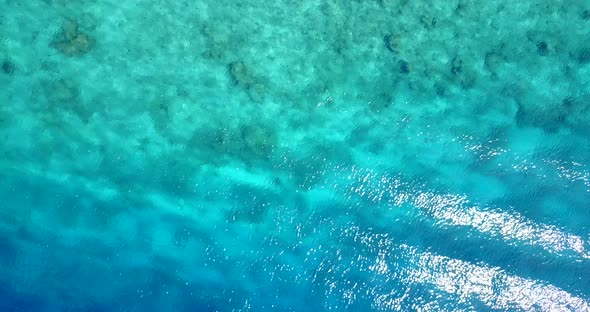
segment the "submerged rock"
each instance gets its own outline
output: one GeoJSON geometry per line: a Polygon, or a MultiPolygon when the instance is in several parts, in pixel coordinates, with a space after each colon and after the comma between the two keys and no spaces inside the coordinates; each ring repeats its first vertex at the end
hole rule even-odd
{"type": "Polygon", "coordinates": [[[388,33],[384,37],[384,42],[385,46],[390,52],[394,53],[398,53],[399,51],[399,37],[396,36],[388,33]]]}
{"type": "Polygon", "coordinates": [[[1,67],[3,72],[8,75],[12,75],[16,69],[16,66],[11,61],[7,60],[6,60],[2,62],[2,66],[1,67]]]}
{"type": "Polygon", "coordinates": [[[410,72],[410,65],[407,61],[403,60],[401,60],[398,62],[399,68],[399,72],[403,74],[409,74],[410,72]]]}
{"type": "Polygon", "coordinates": [[[450,72],[455,75],[459,75],[462,72],[463,68],[463,61],[461,58],[457,57],[453,57],[451,61],[451,67],[450,72]]]}
{"type": "Polygon", "coordinates": [[[548,53],[548,44],[544,41],[540,41],[536,44],[537,52],[538,54],[542,56],[546,56],[548,53]]]}
{"type": "Polygon", "coordinates": [[[431,29],[435,28],[437,23],[437,19],[435,17],[428,15],[423,15],[422,17],[421,15],[420,21],[425,28],[430,30],[431,29]]]}
{"type": "Polygon", "coordinates": [[[577,54],[577,59],[579,63],[584,64],[589,63],[590,61],[590,47],[584,47],[580,49],[577,54]]]}
{"type": "Polygon", "coordinates": [[[63,54],[70,57],[81,56],[91,51],[95,45],[95,39],[91,37],[87,34],[80,31],[77,21],[73,20],[67,20],[62,26],[62,32],[58,36],[50,45],[63,54]]]}

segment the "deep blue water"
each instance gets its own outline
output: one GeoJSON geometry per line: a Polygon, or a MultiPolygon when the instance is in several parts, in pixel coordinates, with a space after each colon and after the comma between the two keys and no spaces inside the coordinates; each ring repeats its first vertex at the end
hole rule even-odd
{"type": "Polygon", "coordinates": [[[28,1],[0,0],[0,311],[590,311],[590,5],[585,1],[496,1],[489,3],[454,0],[442,3],[397,1],[224,1],[28,1]]]}

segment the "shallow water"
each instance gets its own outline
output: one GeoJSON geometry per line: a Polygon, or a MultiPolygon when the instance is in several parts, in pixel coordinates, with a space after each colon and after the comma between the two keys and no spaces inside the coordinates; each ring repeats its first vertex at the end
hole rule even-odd
{"type": "Polygon", "coordinates": [[[590,311],[590,5],[584,1],[496,1],[489,3],[455,0],[438,3],[387,0],[371,1],[128,1],[0,1],[0,311],[590,311]]]}

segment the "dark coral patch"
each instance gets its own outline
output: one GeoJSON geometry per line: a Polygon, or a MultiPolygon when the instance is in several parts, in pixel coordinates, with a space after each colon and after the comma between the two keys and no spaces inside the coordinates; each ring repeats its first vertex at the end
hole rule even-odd
{"type": "Polygon", "coordinates": [[[3,72],[8,75],[12,75],[15,71],[16,70],[16,66],[11,61],[7,60],[6,60],[3,62],[1,67],[3,72]]]}
{"type": "Polygon", "coordinates": [[[70,57],[81,56],[91,51],[95,45],[95,39],[85,33],[80,31],[78,24],[75,20],[67,20],[62,26],[62,32],[58,36],[50,45],[63,54],[70,57]]]}

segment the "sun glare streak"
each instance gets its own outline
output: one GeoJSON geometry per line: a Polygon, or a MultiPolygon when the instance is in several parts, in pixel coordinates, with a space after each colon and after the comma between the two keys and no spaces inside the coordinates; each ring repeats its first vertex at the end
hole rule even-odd
{"type": "Polygon", "coordinates": [[[537,245],[549,252],[564,256],[569,252],[573,252],[586,259],[590,259],[589,254],[584,241],[581,237],[563,232],[552,226],[534,223],[515,212],[510,213],[494,210],[483,210],[469,202],[465,196],[451,195],[439,195],[432,193],[423,193],[414,198],[412,203],[416,207],[421,208],[424,213],[438,219],[440,224],[452,226],[470,226],[483,233],[501,237],[507,241],[519,241],[531,245],[537,245]]]}
{"type": "MultiPolygon", "coordinates": [[[[444,292],[457,296],[460,302],[468,302],[476,298],[490,308],[506,310],[518,308],[525,310],[546,311],[590,311],[590,304],[586,301],[550,284],[509,274],[500,268],[479,264],[474,264],[461,260],[439,255],[429,252],[423,252],[417,248],[403,244],[398,245],[390,238],[385,235],[361,232],[357,227],[356,240],[362,244],[372,249],[377,249],[378,256],[375,265],[369,266],[369,270],[390,280],[396,279],[400,280],[406,285],[431,285],[444,292]],[[398,271],[391,269],[397,267],[391,264],[399,261],[410,264],[409,268],[398,271]]],[[[404,295],[394,300],[385,294],[381,296],[375,296],[374,304],[382,310],[399,310],[403,305],[404,295]]]]}
{"type": "Polygon", "coordinates": [[[550,253],[562,256],[590,259],[590,253],[587,242],[579,236],[564,232],[554,226],[534,222],[515,212],[507,212],[497,208],[482,208],[470,202],[466,195],[450,194],[439,194],[425,190],[425,185],[414,185],[404,182],[400,178],[381,175],[373,171],[352,167],[348,175],[348,180],[352,186],[348,188],[347,196],[354,195],[378,205],[385,205],[392,208],[408,204],[418,209],[419,213],[428,218],[433,218],[437,220],[436,224],[441,227],[450,226],[463,226],[472,228],[480,233],[496,238],[500,238],[509,244],[519,243],[534,246],[538,246],[550,253]]]}
{"type": "Polygon", "coordinates": [[[416,265],[416,269],[409,270],[407,280],[413,282],[419,282],[431,284],[444,291],[458,295],[463,300],[468,300],[474,295],[488,306],[495,309],[509,309],[517,306],[525,310],[560,311],[572,309],[576,311],[590,311],[589,303],[555,286],[509,274],[499,268],[477,265],[463,261],[433,254],[428,252],[420,254],[410,247],[405,247],[415,256],[412,260],[416,265]]]}

